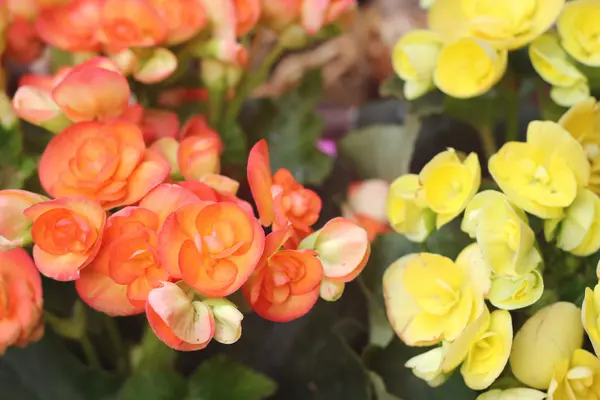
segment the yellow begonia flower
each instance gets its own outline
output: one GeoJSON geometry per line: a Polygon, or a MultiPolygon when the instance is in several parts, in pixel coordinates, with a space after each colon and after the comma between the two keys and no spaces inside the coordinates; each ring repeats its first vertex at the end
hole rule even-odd
{"type": "Polygon", "coordinates": [[[564,209],[574,201],[578,188],[587,186],[590,173],[590,165],[581,146],[566,130],[556,123],[548,121],[534,121],[529,124],[526,143],[516,142],[508,142],[494,155],[489,159],[489,170],[496,182],[512,203],[530,213],[544,219],[553,219],[561,217],[564,209]]]}
{"type": "Polygon", "coordinates": [[[468,387],[475,390],[482,390],[490,386],[501,373],[506,365],[510,354],[513,336],[512,320],[509,312],[504,310],[497,310],[490,314],[486,306],[483,312],[474,322],[470,324],[458,338],[447,346],[442,364],[442,372],[448,373],[455,369],[460,363],[464,362],[461,368],[461,373],[468,387]]]}
{"type": "Polygon", "coordinates": [[[430,209],[437,214],[436,225],[438,229],[449,222],[461,213],[478,190],[481,182],[481,170],[477,154],[473,152],[462,162],[454,149],[450,149],[437,155],[423,167],[419,175],[423,190],[423,198],[430,209]]]}
{"type": "Polygon", "coordinates": [[[594,350],[597,355],[600,354],[600,284],[597,284],[594,289],[586,288],[584,301],[582,307],[582,322],[585,330],[593,346],[594,350]]]}
{"type": "Polygon", "coordinates": [[[428,20],[430,28],[435,31],[447,40],[452,40],[465,36],[471,36],[489,41],[496,47],[510,50],[522,47],[543,33],[551,27],[562,10],[565,0],[437,0],[429,11],[428,20]]]}
{"type": "Polygon", "coordinates": [[[487,263],[496,275],[512,277],[524,275],[538,267],[542,259],[535,246],[535,234],[529,226],[526,215],[520,210],[512,206],[505,196],[493,196],[481,208],[476,230],[476,238],[487,263]]]}
{"type": "Polygon", "coordinates": [[[435,387],[439,386],[445,382],[448,377],[442,373],[441,366],[444,354],[444,350],[442,347],[438,347],[410,359],[405,363],[405,367],[411,368],[414,375],[423,380],[431,387],[435,387]]]}
{"type": "Polygon", "coordinates": [[[572,303],[564,302],[557,302],[541,309],[528,319],[514,337],[511,355],[509,360],[512,371],[515,377],[524,384],[533,388],[544,390],[548,389],[553,375],[555,366],[563,360],[571,356],[574,350],[580,348],[583,342],[583,327],[581,321],[581,310],[572,303]]]}
{"type": "Polygon", "coordinates": [[[453,97],[462,99],[475,97],[485,93],[495,85],[503,76],[507,66],[507,51],[493,47],[490,43],[480,39],[468,37],[464,37],[444,45],[439,54],[434,74],[434,83],[443,92],[453,97]]]}
{"type": "Polygon", "coordinates": [[[413,30],[401,37],[394,47],[392,54],[392,64],[395,71],[399,77],[405,81],[404,90],[404,95],[407,100],[413,100],[421,96],[434,88],[433,80],[433,76],[438,56],[442,46],[441,38],[434,32],[426,30],[413,30]]]}
{"type": "Polygon", "coordinates": [[[418,175],[411,174],[402,176],[397,179],[391,184],[387,195],[386,208],[386,213],[391,227],[396,231],[404,235],[410,240],[417,242],[423,242],[433,230],[435,226],[435,215],[427,206],[421,195],[422,188],[418,175]]]}
{"type": "Polygon", "coordinates": [[[594,355],[582,349],[576,349],[569,358],[564,359],[556,365],[550,386],[548,390],[548,400],[587,400],[600,398],[600,360],[594,355]]]}
{"type": "Polygon", "coordinates": [[[546,398],[546,393],[534,389],[528,388],[513,388],[505,390],[494,389],[481,394],[475,400],[542,400],[546,398]]]}
{"type": "Polygon", "coordinates": [[[443,340],[452,341],[457,338],[469,323],[480,315],[484,308],[484,297],[489,289],[489,276],[480,270],[485,267],[474,258],[465,256],[458,258],[456,263],[444,256],[427,253],[406,255],[388,267],[383,276],[383,288],[388,318],[395,332],[409,346],[427,346],[436,344],[443,340]]]}
{"type": "Polygon", "coordinates": [[[554,34],[544,34],[532,42],[529,48],[529,53],[533,66],[540,76],[553,87],[550,93],[551,98],[558,104],[562,106],[568,107],[588,98],[590,94],[590,90],[587,78],[576,68],[560,45],[558,37],[554,34]]]}
{"type": "Polygon", "coordinates": [[[569,54],[578,61],[589,66],[600,66],[600,43],[597,38],[600,34],[600,25],[597,23],[600,18],[600,1],[596,0],[575,0],[567,2],[557,22],[558,31],[562,39],[562,45],[569,54]]]}
{"type": "Polygon", "coordinates": [[[542,274],[537,269],[521,276],[514,277],[492,276],[491,289],[488,298],[492,305],[500,309],[509,310],[524,308],[533,304],[539,300],[542,295],[544,290],[544,286],[542,274]]]}
{"type": "Polygon", "coordinates": [[[600,198],[594,193],[588,189],[581,189],[574,201],[567,209],[563,218],[555,220],[547,220],[544,227],[547,240],[553,238],[558,227],[557,241],[556,244],[558,248],[571,253],[577,256],[587,256],[592,254],[600,249],[600,198]]]}
{"type": "Polygon", "coordinates": [[[591,175],[589,181],[589,186],[591,190],[600,195],[600,107],[595,98],[588,98],[570,108],[559,120],[559,124],[565,128],[581,145],[591,165],[591,175]]]}

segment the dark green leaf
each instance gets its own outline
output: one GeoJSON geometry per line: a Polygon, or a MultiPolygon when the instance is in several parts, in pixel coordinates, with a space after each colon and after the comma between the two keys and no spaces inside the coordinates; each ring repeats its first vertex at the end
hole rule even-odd
{"type": "Polygon", "coordinates": [[[120,384],[120,378],[87,367],[82,364],[67,350],[59,339],[51,331],[47,331],[44,338],[40,342],[32,344],[24,349],[12,348],[8,350],[4,356],[0,358],[0,391],[2,398],[11,399],[52,400],[113,400],[120,384]]]}
{"type": "Polygon", "coordinates": [[[247,153],[247,142],[244,133],[238,124],[234,121],[230,121],[219,128],[219,133],[224,144],[223,163],[237,165],[244,164],[247,153]]]}
{"type": "Polygon", "coordinates": [[[149,369],[144,369],[135,373],[127,380],[119,393],[118,400],[137,400],[141,399],[148,400],[180,400],[184,398],[187,393],[187,386],[185,380],[176,372],[168,368],[153,368],[149,369]]]}
{"type": "Polygon", "coordinates": [[[382,378],[376,372],[369,371],[369,375],[371,379],[372,385],[374,390],[375,400],[401,400],[396,396],[389,393],[382,378]]]}
{"type": "Polygon", "coordinates": [[[434,231],[429,237],[426,242],[426,247],[428,252],[442,255],[455,260],[459,253],[466,247],[474,241],[465,233],[460,229],[461,219],[460,217],[455,219],[437,231],[434,231]]]}
{"type": "Polygon", "coordinates": [[[412,155],[420,124],[414,116],[408,115],[404,125],[385,125],[373,126],[350,133],[338,144],[341,155],[351,160],[362,179],[379,178],[391,181],[400,176],[409,172],[412,155]]]}
{"type": "Polygon", "coordinates": [[[316,143],[321,134],[323,127],[322,118],[316,114],[315,110],[322,97],[322,85],[320,71],[313,71],[306,76],[298,88],[287,93],[277,100],[264,100],[254,102],[248,105],[242,118],[244,129],[255,142],[265,137],[269,144],[272,169],[287,168],[300,183],[319,185],[329,174],[333,165],[333,159],[317,149],[316,143]]]}
{"type": "Polygon", "coordinates": [[[273,394],[276,389],[276,385],[274,381],[269,378],[234,360],[224,355],[219,355],[200,365],[190,379],[188,400],[218,400],[222,399],[233,400],[257,400],[264,399],[273,394]]]}
{"type": "Polygon", "coordinates": [[[472,400],[476,399],[477,393],[466,387],[462,377],[459,372],[455,372],[449,380],[441,386],[436,388],[429,387],[426,382],[415,376],[410,369],[406,368],[404,365],[409,359],[428,350],[427,348],[411,348],[406,346],[398,339],[394,339],[386,349],[377,349],[372,351],[367,364],[371,369],[382,377],[389,392],[405,400],[445,400],[449,399],[472,400]]]}

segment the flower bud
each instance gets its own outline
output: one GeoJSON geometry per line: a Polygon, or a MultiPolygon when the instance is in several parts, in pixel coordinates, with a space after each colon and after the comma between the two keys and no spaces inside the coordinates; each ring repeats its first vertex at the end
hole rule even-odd
{"type": "Polygon", "coordinates": [[[524,275],[515,277],[494,276],[492,279],[491,289],[488,297],[492,305],[500,309],[509,310],[513,310],[527,307],[536,302],[540,299],[544,291],[544,284],[542,276],[538,269],[524,275]]]}
{"type": "Polygon", "coordinates": [[[581,321],[581,310],[573,304],[566,302],[557,302],[542,309],[528,319],[515,336],[510,361],[510,365],[513,373],[518,380],[531,387],[543,390],[548,389],[556,366],[563,360],[570,357],[576,349],[581,347],[583,340],[583,327],[581,321]]]}
{"type": "Polygon", "coordinates": [[[356,183],[351,185],[348,191],[348,201],[342,207],[342,216],[356,222],[367,231],[370,241],[374,240],[377,235],[384,232],[389,229],[386,213],[386,199],[389,187],[388,183],[382,180],[376,179],[356,183]]]}
{"type": "Polygon", "coordinates": [[[4,251],[24,246],[31,242],[31,238],[30,231],[32,222],[22,213],[27,209],[35,204],[48,200],[43,196],[23,190],[0,190],[0,251],[4,251]]]}
{"type": "Polygon", "coordinates": [[[233,303],[226,299],[222,298],[210,298],[202,301],[211,308],[214,318],[215,330],[213,339],[223,344],[233,344],[241,337],[242,331],[241,323],[243,319],[243,315],[233,303]]]}
{"type": "Polygon", "coordinates": [[[585,296],[582,307],[582,321],[584,328],[590,339],[596,354],[600,354],[600,284],[597,284],[594,289],[586,288],[585,292],[585,296]]]}
{"type": "Polygon", "coordinates": [[[168,162],[171,167],[170,176],[174,179],[180,178],[181,176],[177,160],[177,156],[179,148],[179,143],[176,139],[168,137],[164,137],[154,142],[150,147],[150,149],[155,151],[163,156],[168,162]]]}
{"type": "Polygon", "coordinates": [[[144,57],[138,57],[136,64],[137,68],[134,73],[135,79],[142,83],[149,84],[157,83],[167,78],[177,69],[178,61],[176,56],[169,50],[165,48],[154,48],[149,54],[144,57]]]}
{"type": "Polygon", "coordinates": [[[345,283],[332,281],[325,278],[321,281],[320,290],[320,296],[324,301],[334,302],[338,300],[342,295],[344,291],[345,287],[345,283]]]}
{"type": "Polygon", "coordinates": [[[412,358],[405,363],[405,367],[411,368],[414,375],[423,380],[431,387],[436,387],[441,385],[446,381],[447,377],[442,370],[442,363],[444,355],[444,347],[438,347],[412,358]]]}
{"type": "Polygon", "coordinates": [[[220,157],[223,147],[220,137],[214,131],[207,131],[207,135],[195,135],[189,136],[181,141],[177,154],[179,169],[186,180],[200,180],[205,174],[218,174],[220,171],[220,157]]]}
{"type": "Polygon", "coordinates": [[[224,63],[218,60],[210,59],[205,59],[202,64],[201,73],[201,77],[205,85],[216,90],[225,91],[228,89],[236,86],[240,79],[243,71],[241,67],[236,65],[224,63]]]}

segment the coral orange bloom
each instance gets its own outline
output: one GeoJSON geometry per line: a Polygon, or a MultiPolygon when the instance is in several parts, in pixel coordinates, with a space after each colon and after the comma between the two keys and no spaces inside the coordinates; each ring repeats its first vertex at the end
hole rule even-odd
{"type": "Polygon", "coordinates": [[[319,196],[314,191],[304,188],[304,186],[297,182],[291,173],[285,169],[279,169],[273,177],[273,186],[272,190],[275,204],[275,213],[279,214],[274,221],[276,225],[282,225],[281,221],[289,221],[296,231],[305,232],[310,232],[310,227],[317,222],[322,206],[322,202],[319,196]]]}
{"type": "Polygon", "coordinates": [[[117,66],[109,59],[101,57],[97,57],[81,64],[72,69],[52,91],[52,96],[54,100],[68,118],[75,122],[118,117],[127,110],[130,94],[130,90],[127,80],[119,71],[117,66]]]}
{"type": "Polygon", "coordinates": [[[184,125],[181,130],[180,138],[184,139],[190,136],[211,137],[218,134],[215,130],[210,127],[207,122],[205,117],[202,115],[197,115],[188,119],[184,125]]]}
{"type": "Polygon", "coordinates": [[[158,245],[160,261],[174,279],[182,278],[202,295],[213,297],[221,297],[229,295],[239,289],[256,267],[264,247],[264,232],[259,222],[236,203],[228,202],[215,203],[201,202],[181,207],[167,218],[160,232],[158,245]]]}
{"type": "Polygon", "coordinates": [[[74,196],[39,203],[27,209],[24,213],[33,223],[31,231],[32,238],[34,243],[33,254],[37,267],[43,275],[61,281],[69,281],[79,278],[81,270],[91,262],[100,249],[102,234],[106,219],[106,213],[96,201],[84,197],[74,196]]]}
{"type": "Polygon", "coordinates": [[[268,146],[264,139],[255,144],[251,150],[248,158],[247,173],[247,178],[259,215],[262,224],[266,227],[271,225],[274,219],[273,200],[271,190],[273,183],[268,146]]]}
{"type": "Polygon", "coordinates": [[[0,190],[0,251],[8,250],[25,245],[30,239],[30,232],[31,222],[23,213],[27,208],[44,201],[49,200],[43,196],[23,190],[0,190]]]}
{"type": "Polygon", "coordinates": [[[167,32],[166,43],[172,45],[181,43],[195,36],[207,23],[206,13],[202,5],[201,0],[149,0],[153,5],[166,23],[168,31],[167,32]]]}
{"type": "Polygon", "coordinates": [[[35,29],[34,23],[27,19],[20,17],[16,17],[10,24],[5,32],[6,44],[6,54],[12,59],[24,64],[33,62],[41,55],[44,49],[44,44],[40,39],[35,29]]]}
{"type": "Polygon", "coordinates": [[[101,46],[98,35],[100,24],[100,10],[102,0],[72,0],[62,5],[50,7],[43,9],[36,20],[36,29],[43,41],[55,47],[65,51],[74,52],[96,52],[100,50],[101,46]]]}
{"type": "Polygon", "coordinates": [[[138,201],[154,187],[163,182],[169,173],[170,167],[167,161],[161,156],[145,147],[141,131],[136,125],[122,121],[113,122],[83,122],[71,126],[58,135],[48,144],[39,164],[39,173],[40,181],[46,192],[55,197],[78,195],[96,199],[107,209],[125,205],[130,205],[138,201]]]}
{"type": "Polygon", "coordinates": [[[15,249],[10,251],[0,252],[0,356],[10,346],[24,347],[30,343],[39,340],[44,333],[42,288],[41,279],[32,259],[24,249],[15,249]]]}
{"type": "Polygon", "coordinates": [[[179,120],[177,115],[173,112],[156,109],[148,109],[143,111],[143,116],[140,124],[143,134],[144,139],[147,144],[150,144],[161,138],[176,138],[179,131],[179,120]]]}
{"type": "Polygon", "coordinates": [[[319,297],[320,284],[323,276],[323,268],[314,251],[310,250],[279,250],[288,239],[292,229],[288,229],[273,232],[266,237],[265,249],[257,268],[243,288],[243,294],[255,312],[265,319],[278,322],[287,322],[305,315],[314,305],[319,297]]]}
{"type": "Polygon", "coordinates": [[[105,0],[102,7],[101,14],[101,28],[100,37],[109,53],[117,53],[122,50],[132,47],[150,47],[159,44],[166,38],[167,30],[166,24],[156,9],[146,0],[105,0]]]}
{"type": "Polygon", "coordinates": [[[236,19],[236,30],[237,36],[243,36],[252,30],[260,18],[261,8],[260,0],[234,0],[236,19]]]}
{"type": "Polygon", "coordinates": [[[113,316],[124,316],[138,314],[144,310],[145,302],[151,289],[160,286],[158,282],[170,280],[170,276],[162,267],[159,262],[156,248],[159,229],[167,215],[181,206],[198,201],[197,197],[192,192],[175,185],[162,184],[152,191],[140,202],[140,207],[126,207],[108,218],[100,251],[92,263],[82,271],[80,279],[76,281],[76,288],[81,298],[93,308],[113,316]]]}
{"type": "Polygon", "coordinates": [[[220,137],[214,131],[206,130],[203,135],[195,134],[187,137],[181,141],[178,151],[178,164],[180,172],[186,180],[200,180],[205,174],[217,174],[220,170],[220,157],[223,147],[220,137]]]}
{"type": "Polygon", "coordinates": [[[150,326],[158,338],[173,349],[181,351],[193,351],[202,349],[206,347],[215,334],[215,322],[213,314],[209,306],[199,300],[192,300],[186,291],[190,291],[182,282],[178,284],[169,282],[162,282],[160,287],[151,291],[146,304],[146,315],[150,326]]]}

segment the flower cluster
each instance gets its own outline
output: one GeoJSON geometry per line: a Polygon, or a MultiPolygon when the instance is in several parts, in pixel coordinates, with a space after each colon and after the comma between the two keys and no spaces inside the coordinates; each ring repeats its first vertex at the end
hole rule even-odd
{"type": "Polygon", "coordinates": [[[504,398],[542,399],[546,390],[549,399],[566,400],[587,399],[600,395],[600,326],[600,285],[586,289],[582,310],[573,303],[545,301],[515,334],[513,327],[513,314],[537,303],[545,294],[544,279],[554,272],[540,249],[554,247],[577,257],[589,256],[600,251],[600,198],[594,185],[597,142],[600,138],[595,98],[591,98],[575,105],[559,122],[534,121],[529,124],[526,142],[508,142],[488,160],[488,169],[499,189],[479,191],[480,167],[476,154],[462,155],[451,149],[437,155],[417,174],[401,176],[391,185],[387,198],[387,213],[391,227],[413,242],[424,242],[431,233],[462,214],[461,229],[475,242],[466,247],[455,260],[427,252],[406,255],[389,266],[383,277],[383,287],[389,321],[400,339],[409,346],[436,346],[409,361],[405,365],[432,386],[440,385],[459,366],[466,385],[475,390],[487,390],[509,365],[514,377],[530,388],[516,388],[501,392],[497,388],[481,395],[481,399],[504,398]],[[583,349],[584,330],[588,335],[597,355],[583,349]],[[541,221],[535,229],[532,220],[541,221]]]}
{"type": "MultiPolygon", "coordinates": [[[[417,30],[409,32],[398,41],[393,51],[393,65],[397,75],[405,81],[404,96],[410,100],[418,98],[436,87],[448,95],[458,98],[470,98],[484,94],[502,78],[507,68],[508,52],[522,48],[537,39],[531,47],[532,61],[544,64],[545,70],[551,64],[563,73],[561,80],[549,81],[560,88],[554,97],[573,98],[583,93],[579,76],[565,66],[566,62],[555,52],[539,54],[537,50],[549,51],[551,44],[546,36],[540,38],[558,19],[566,0],[492,1],[468,0],[458,2],[454,0],[435,0],[430,6],[428,13],[429,30],[417,30]],[[573,86],[566,89],[569,84],[573,86]]],[[[569,36],[578,37],[577,41],[588,43],[588,39],[578,36],[576,30],[569,29],[569,36]]],[[[560,20],[576,21],[576,17],[570,17],[567,6],[560,20]]],[[[594,3],[583,0],[568,3],[594,3]]],[[[546,79],[547,75],[540,73],[546,79]]]]}
{"type": "Polygon", "coordinates": [[[21,119],[55,133],[40,157],[37,171],[44,195],[22,190],[0,190],[0,351],[11,345],[24,345],[41,337],[42,296],[40,275],[59,281],[73,282],[81,299],[91,307],[112,316],[129,316],[144,313],[157,336],[172,348],[184,351],[203,349],[212,339],[228,344],[239,340],[243,315],[237,308],[244,297],[254,312],[271,321],[289,321],[305,315],[320,298],[333,302],[341,296],[345,285],[362,271],[370,254],[369,234],[357,218],[334,218],[317,229],[323,203],[317,193],[302,186],[287,169],[271,171],[267,142],[260,140],[248,156],[247,177],[259,218],[255,217],[254,205],[238,197],[239,181],[221,173],[222,155],[227,148],[221,127],[235,124],[240,109],[229,104],[245,100],[260,75],[253,75],[248,60],[259,29],[278,32],[279,42],[270,58],[272,63],[283,49],[306,46],[328,26],[337,22],[354,9],[355,0],[328,0],[267,1],[255,0],[33,0],[24,2],[1,2],[8,29],[22,30],[20,16],[26,15],[27,33],[7,33],[7,43],[14,48],[15,58],[36,58],[46,45],[70,56],[70,62],[53,73],[33,73],[22,76],[11,106],[21,119]],[[197,68],[200,87],[175,87],[162,82],[180,69],[197,68]],[[211,102],[208,111],[180,120],[180,114],[156,106],[177,108],[187,101],[211,102]],[[33,47],[18,42],[34,37],[40,49],[35,56],[23,53],[33,47]],[[21,248],[32,245],[33,259],[21,248]],[[227,298],[237,292],[236,303],[227,298]]]}

